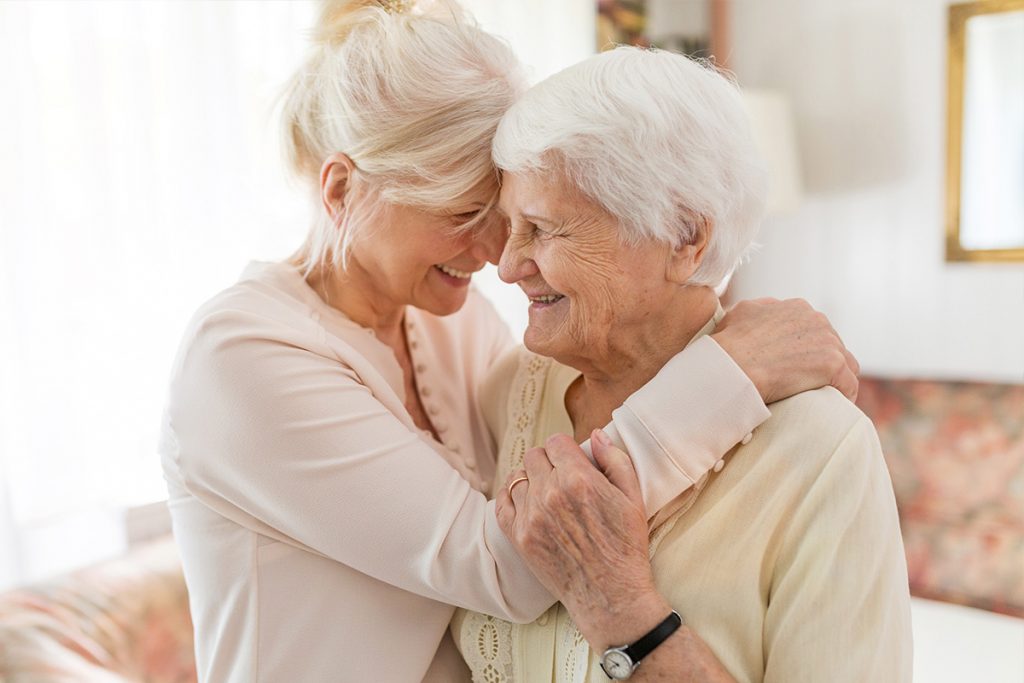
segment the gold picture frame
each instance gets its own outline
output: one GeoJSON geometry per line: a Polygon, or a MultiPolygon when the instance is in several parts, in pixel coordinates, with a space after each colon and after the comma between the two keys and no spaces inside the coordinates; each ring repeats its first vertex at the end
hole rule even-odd
{"type": "Polygon", "coordinates": [[[981,0],[949,6],[948,21],[949,21],[947,143],[946,224],[946,260],[953,262],[1024,262],[1024,246],[1011,248],[985,249],[964,248],[961,239],[961,189],[962,159],[966,25],[969,18],[980,15],[1024,10],[1024,0],[981,0]]]}

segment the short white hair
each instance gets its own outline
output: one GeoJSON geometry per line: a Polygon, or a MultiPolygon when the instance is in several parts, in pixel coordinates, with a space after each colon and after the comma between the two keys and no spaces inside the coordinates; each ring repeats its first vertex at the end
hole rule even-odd
{"type": "Polygon", "coordinates": [[[618,219],[622,238],[629,243],[651,238],[678,245],[692,242],[699,216],[709,220],[713,227],[703,261],[689,283],[714,286],[729,274],[750,247],[760,223],[766,194],[766,174],[756,149],[738,87],[711,66],[667,51],[620,47],[585,60],[554,75],[528,90],[508,111],[499,125],[492,152],[498,168],[513,172],[562,172],[582,193],[618,219]]]}
{"type": "MultiPolygon", "coordinates": [[[[352,182],[366,182],[375,201],[433,209],[443,208],[497,174],[490,157],[492,140],[500,118],[525,87],[521,67],[508,45],[482,30],[453,0],[382,2],[374,0],[324,0],[315,32],[313,49],[288,86],[283,107],[284,145],[291,169],[319,195],[320,166],[332,154],[343,151],[358,169],[352,182]]],[[[347,204],[339,224],[321,214],[295,259],[309,272],[319,264],[343,265],[357,222],[368,222],[370,213],[352,221],[359,208],[347,204]]]]}

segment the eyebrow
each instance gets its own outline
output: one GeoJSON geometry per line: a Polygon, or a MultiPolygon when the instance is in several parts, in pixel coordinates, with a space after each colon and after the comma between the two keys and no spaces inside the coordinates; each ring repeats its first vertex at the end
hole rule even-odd
{"type": "MultiPolygon", "coordinates": [[[[556,225],[556,222],[550,219],[532,214],[524,213],[520,213],[518,217],[537,223],[543,223],[549,225],[556,225]]],[[[509,218],[508,214],[499,204],[495,204],[494,208],[502,217],[509,218]]]]}
{"type": "Polygon", "coordinates": [[[556,225],[555,221],[551,220],[551,219],[531,214],[521,213],[520,216],[525,219],[526,219],[535,223],[543,223],[549,225],[556,225]]]}

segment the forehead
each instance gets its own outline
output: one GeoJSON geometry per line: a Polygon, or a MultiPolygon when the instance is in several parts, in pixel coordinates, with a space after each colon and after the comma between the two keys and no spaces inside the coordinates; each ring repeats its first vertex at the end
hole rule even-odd
{"type": "Polygon", "coordinates": [[[586,197],[562,171],[550,171],[548,172],[503,172],[498,209],[509,216],[525,214],[536,216],[556,218],[571,215],[585,215],[593,213],[604,213],[603,209],[595,202],[586,197]]]}
{"type": "Polygon", "coordinates": [[[507,214],[523,211],[527,206],[534,210],[546,209],[550,211],[569,202],[576,202],[579,198],[579,193],[572,184],[568,182],[562,173],[528,171],[526,172],[503,172],[501,179],[502,184],[499,199],[499,208],[507,214]]]}

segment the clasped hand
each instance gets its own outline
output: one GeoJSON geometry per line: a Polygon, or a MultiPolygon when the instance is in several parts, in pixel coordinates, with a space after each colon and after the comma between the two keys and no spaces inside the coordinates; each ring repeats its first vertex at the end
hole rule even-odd
{"type": "Polygon", "coordinates": [[[648,556],[648,530],[639,482],[628,454],[613,446],[601,429],[594,431],[591,441],[597,468],[589,461],[580,447],[566,434],[550,437],[543,447],[526,451],[523,469],[513,472],[496,498],[498,524],[543,585],[568,609],[581,632],[594,647],[602,647],[609,627],[627,620],[645,600],[663,602],[657,595],[648,556]]]}

